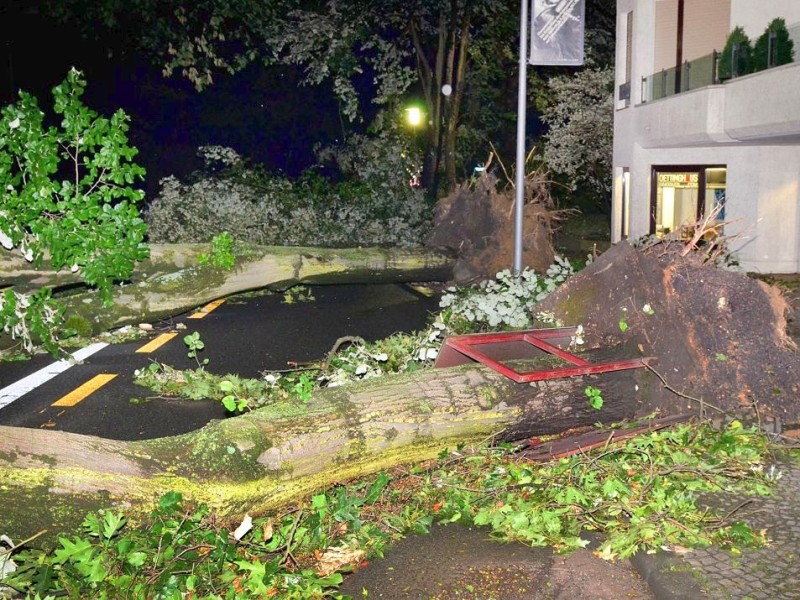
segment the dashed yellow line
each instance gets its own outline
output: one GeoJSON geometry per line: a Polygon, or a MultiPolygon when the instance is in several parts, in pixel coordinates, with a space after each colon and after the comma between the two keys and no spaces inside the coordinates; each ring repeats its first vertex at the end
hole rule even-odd
{"type": "Polygon", "coordinates": [[[136,353],[149,353],[153,352],[178,335],[176,332],[171,333],[165,333],[158,336],[136,350],[136,353]]]}
{"type": "Polygon", "coordinates": [[[221,298],[210,303],[203,307],[193,314],[186,318],[195,319],[200,319],[205,317],[209,313],[218,307],[225,302],[225,298],[221,298]]]}
{"type": "Polygon", "coordinates": [[[71,392],[62,397],[51,405],[53,406],[74,406],[91,394],[115,378],[118,374],[101,374],[94,377],[71,392]]]}

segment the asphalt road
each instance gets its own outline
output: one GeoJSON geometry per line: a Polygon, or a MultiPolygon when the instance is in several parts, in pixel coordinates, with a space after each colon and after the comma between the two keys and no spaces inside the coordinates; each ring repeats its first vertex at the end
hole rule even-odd
{"type": "Polygon", "coordinates": [[[245,377],[259,377],[263,371],[285,369],[289,362],[309,362],[323,359],[338,338],[347,335],[376,340],[400,331],[408,332],[424,328],[430,315],[438,310],[438,296],[427,297],[404,285],[332,285],[310,287],[315,301],[285,304],[281,294],[232,296],[220,304],[158,322],[146,339],[108,345],[35,387],[31,379],[42,379],[42,371],[54,371],[54,359],[41,355],[28,361],[0,363],[0,425],[60,430],[122,440],[143,439],[174,435],[195,430],[212,420],[226,418],[225,409],[217,402],[180,399],[147,398],[153,392],[133,383],[133,372],[155,360],[184,370],[198,366],[188,355],[183,336],[198,331],[205,347],[198,356],[209,360],[204,369],[216,374],[235,374],[245,377]],[[187,329],[177,329],[181,322],[187,329]]]}

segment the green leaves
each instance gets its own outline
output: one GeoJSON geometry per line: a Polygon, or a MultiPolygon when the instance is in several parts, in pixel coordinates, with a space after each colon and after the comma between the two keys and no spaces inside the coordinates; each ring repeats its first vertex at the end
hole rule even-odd
{"type": "MultiPolygon", "coordinates": [[[[20,91],[18,102],[0,109],[0,189],[3,195],[3,208],[0,212],[0,242],[5,249],[17,251],[37,268],[41,267],[46,256],[52,269],[79,272],[84,282],[96,288],[103,298],[109,302],[112,284],[129,279],[135,263],[149,256],[144,241],[146,226],[135,205],[143,199],[143,192],[131,186],[144,175],[144,170],[132,161],[137,152],[127,141],[128,117],[120,110],[110,118],[102,117],[80,101],[87,85],[81,72],[71,69],[64,81],[53,89],[54,113],[60,120],[58,126],[47,126],[44,113],[31,95],[20,91]]],[[[24,340],[28,351],[38,337],[52,345],[58,320],[52,320],[42,332],[30,332],[24,340]]],[[[7,334],[13,325],[6,314],[0,323],[7,334]]]]}
{"type": "Polygon", "coordinates": [[[28,253],[38,267],[46,250],[49,254],[52,267],[57,269],[78,267],[86,282],[97,287],[107,297],[112,282],[129,278],[135,261],[146,258],[147,250],[143,243],[146,228],[135,206],[143,198],[143,192],[129,187],[144,175],[144,170],[131,162],[137,151],[127,144],[128,117],[120,110],[110,119],[100,116],[80,102],[86,86],[81,73],[73,68],[62,83],[53,89],[55,115],[61,115],[60,128],[44,126],[44,116],[34,98],[21,91],[19,103],[3,108],[0,123],[0,184],[8,194],[9,202],[0,222],[0,227],[23,254],[28,253]],[[63,171],[64,179],[52,179],[63,171]]]}
{"type": "Polygon", "coordinates": [[[19,293],[10,288],[6,288],[0,295],[0,331],[12,337],[21,341],[26,352],[33,352],[37,342],[41,344],[49,351],[55,355],[58,351],[58,326],[63,322],[63,309],[59,304],[52,300],[50,290],[45,288],[31,294],[19,293]]]}
{"type": "Polygon", "coordinates": [[[248,408],[248,401],[246,397],[239,396],[237,392],[237,386],[230,380],[224,380],[219,383],[219,389],[226,394],[221,401],[224,407],[230,412],[241,412],[248,408]]]}
{"type": "Polygon", "coordinates": [[[194,332],[183,337],[184,343],[188,350],[187,357],[195,359],[200,369],[210,361],[206,358],[201,362],[198,357],[198,352],[202,351],[205,347],[205,345],[200,336],[199,332],[194,332]]]}
{"type": "Polygon", "coordinates": [[[460,522],[491,527],[495,535],[565,552],[587,546],[584,531],[603,532],[605,540],[595,554],[608,560],[628,557],[638,551],[673,546],[702,547],[713,543],[723,548],[763,545],[766,536],[739,522],[722,520],[697,504],[699,493],[729,491],[768,493],[779,473],[761,468],[769,450],[767,438],[735,421],[720,432],[702,424],[687,424],[638,436],[628,442],[543,464],[531,464],[506,448],[459,449],[458,453],[444,453],[438,464],[412,467],[407,475],[391,477],[386,473],[313,495],[307,503],[285,513],[259,520],[237,541],[204,506],[189,506],[178,492],[164,494],[142,528],[130,529],[122,514],[102,510],[83,521],[88,536],[62,537],[52,554],[27,549],[13,556],[19,568],[4,581],[31,597],[57,594],[62,591],[71,597],[214,598],[219,589],[235,590],[235,598],[279,597],[300,599],[334,597],[342,576],[337,572],[297,568],[289,556],[303,564],[320,564],[328,550],[341,551],[347,558],[336,567],[345,571],[363,556],[379,556],[391,532],[426,532],[435,517],[439,523],[460,522]]]}
{"type": "Polygon", "coordinates": [[[620,316],[618,324],[620,331],[624,333],[628,329],[627,314],[627,308],[623,308],[620,316]]]}
{"type": "Polygon", "coordinates": [[[209,254],[203,253],[197,255],[198,262],[201,266],[210,265],[216,268],[227,271],[232,270],[236,263],[236,257],[233,251],[235,242],[233,237],[227,232],[222,232],[212,238],[211,245],[211,250],[209,254]]]}
{"type": "MultiPolygon", "coordinates": [[[[441,299],[440,306],[445,309],[442,314],[444,322],[452,333],[525,328],[531,326],[531,309],[575,273],[568,259],[556,256],[552,265],[541,275],[528,268],[524,268],[517,279],[509,270],[500,271],[494,280],[486,280],[473,287],[449,288],[441,299]]],[[[541,312],[537,319],[548,318],[541,312]]]]}
{"type": "Polygon", "coordinates": [[[603,405],[603,401],[602,394],[600,390],[591,386],[587,386],[585,389],[585,394],[588,398],[588,401],[591,407],[597,410],[601,409],[603,405]]]}
{"type": "Polygon", "coordinates": [[[86,517],[83,523],[84,528],[90,536],[98,538],[104,541],[108,541],[115,537],[124,526],[127,520],[121,513],[117,514],[109,511],[100,510],[97,514],[91,514],[86,517]]]}

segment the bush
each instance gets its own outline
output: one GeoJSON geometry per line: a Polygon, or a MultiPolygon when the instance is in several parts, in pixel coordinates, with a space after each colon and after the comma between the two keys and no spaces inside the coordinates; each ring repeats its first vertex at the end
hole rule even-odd
{"type": "Polygon", "coordinates": [[[753,69],[752,56],[752,45],[750,39],[744,31],[742,27],[737,26],[728,36],[724,49],[719,59],[718,76],[720,80],[724,80],[750,73],[753,69]],[[734,65],[734,49],[736,49],[736,57],[734,65]]]}
{"type": "Polygon", "coordinates": [[[526,267],[517,279],[508,269],[498,272],[494,280],[484,280],[476,286],[464,288],[449,288],[440,300],[440,307],[444,309],[442,317],[443,322],[451,332],[458,334],[475,331],[489,331],[501,329],[518,329],[530,327],[534,318],[531,309],[575,273],[573,267],[567,259],[556,257],[554,262],[542,276],[526,267]]]}
{"type": "MultiPolygon", "coordinates": [[[[85,106],[81,99],[87,85],[81,71],[71,69],[62,83],[53,88],[53,115],[46,115],[34,97],[21,90],[18,101],[0,109],[0,187],[2,194],[0,213],[0,246],[23,257],[38,270],[46,260],[54,271],[69,270],[79,275],[83,282],[97,289],[104,300],[109,302],[113,283],[129,278],[136,262],[148,257],[148,250],[143,242],[147,229],[137,207],[144,194],[133,186],[145,173],[133,160],[138,151],[128,144],[129,117],[120,109],[108,119],[85,106]]],[[[32,294],[7,288],[0,298],[0,332],[20,341],[26,351],[32,351],[38,341],[55,354],[62,312],[53,302],[46,288],[32,294]]]]}
{"type": "Polygon", "coordinates": [[[409,185],[409,174],[414,172],[414,166],[408,151],[391,138],[372,138],[353,136],[347,145],[320,150],[320,166],[333,162],[345,179],[335,184],[312,169],[296,180],[270,174],[249,165],[231,150],[214,146],[199,148],[207,167],[185,184],[173,177],[162,179],[160,195],[153,201],[146,215],[151,242],[205,242],[225,230],[237,240],[266,245],[308,245],[337,247],[360,246],[414,246],[420,244],[429,227],[431,211],[422,191],[409,185]]]}
{"type": "Polygon", "coordinates": [[[758,71],[793,62],[793,41],[790,39],[784,18],[777,18],[769,23],[767,28],[757,40],[753,52],[753,70],[758,71]],[[774,34],[775,38],[773,42],[776,45],[770,58],[770,34],[774,34]]]}
{"type": "Polygon", "coordinates": [[[541,120],[549,128],[544,137],[544,163],[554,173],[564,176],[572,192],[580,186],[595,198],[595,206],[603,212],[608,212],[611,187],[613,124],[613,100],[614,68],[597,69],[589,68],[573,74],[554,77],[549,80],[550,103],[541,108],[541,120]]]}

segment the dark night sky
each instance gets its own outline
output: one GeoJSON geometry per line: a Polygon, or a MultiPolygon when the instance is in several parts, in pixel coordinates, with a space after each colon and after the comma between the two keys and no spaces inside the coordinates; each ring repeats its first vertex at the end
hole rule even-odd
{"type": "Polygon", "coordinates": [[[82,38],[69,28],[19,8],[20,4],[12,0],[0,1],[0,105],[15,101],[20,88],[34,95],[47,113],[52,105],[51,88],[63,80],[70,67],[74,66],[85,73],[88,88],[83,102],[106,116],[121,107],[131,118],[130,141],[140,151],[137,162],[147,169],[145,185],[149,198],[158,191],[158,179],[171,174],[184,176],[201,165],[195,151],[200,144],[230,145],[242,155],[271,169],[294,177],[313,162],[313,144],[318,141],[328,143],[341,135],[337,106],[329,88],[296,86],[297,73],[290,69],[252,67],[235,76],[219,76],[211,89],[197,93],[191,84],[177,76],[164,80],[159,69],[140,56],[109,56],[106,49],[82,38]]]}

